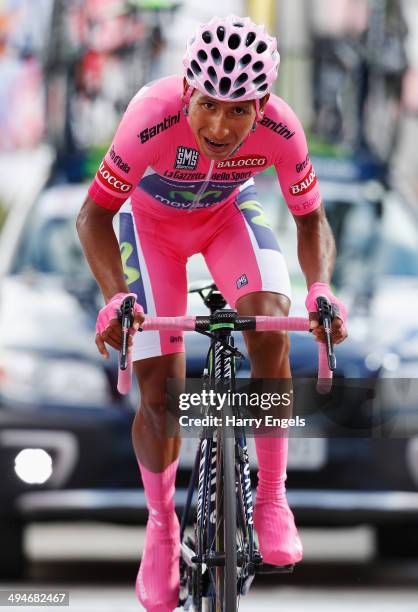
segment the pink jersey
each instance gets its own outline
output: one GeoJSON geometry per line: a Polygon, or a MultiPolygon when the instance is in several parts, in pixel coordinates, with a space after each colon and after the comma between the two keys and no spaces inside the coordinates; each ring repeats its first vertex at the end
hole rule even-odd
{"type": "Polygon", "coordinates": [[[89,195],[98,205],[117,211],[130,196],[133,209],[145,208],[165,217],[183,211],[217,206],[236,197],[239,187],[273,164],[276,169],[283,195],[291,212],[295,215],[305,215],[320,207],[321,199],[316,176],[310,160],[303,128],[291,108],[278,96],[272,94],[265,108],[264,117],[255,132],[251,132],[233,156],[225,160],[210,160],[201,153],[182,109],[183,79],[179,76],[169,76],[143,87],[129,104],[111,145],[89,189],[89,195]]]}

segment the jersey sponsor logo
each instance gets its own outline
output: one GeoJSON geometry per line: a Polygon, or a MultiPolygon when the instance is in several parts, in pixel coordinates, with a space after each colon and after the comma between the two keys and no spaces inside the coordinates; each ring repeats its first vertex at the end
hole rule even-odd
{"type": "Polygon", "coordinates": [[[206,174],[199,172],[182,172],[177,170],[175,171],[164,171],[164,177],[177,179],[183,181],[200,181],[206,179],[206,174]]]}
{"type": "Polygon", "coordinates": [[[168,192],[168,199],[160,194],[156,194],[154,197],[164,204],[172,207],[185,209],[188,208],[203,208],[210,206],[219,202],[222,194],[222,190],[209,190],[200,194],[200,198],[197,201],[197,194],[191,191],[183,190],[172,190],[168,192]],[[211,201],[200,201],[209,199],[211,201]]]}
{"type": "Polygon", "coordinates": [[[176,156],[175,169],[186,170],[194,170],[198,164],[199,156],[199,152],[192,148],[182,146],[178,146],[176,156]]]}
{"type": "Polygon", "coordinates": [[[136,242],[133,218],[132,214],[123,212],[119,216],[119,238],[121,257],[125,279],[131,292],[136,294],[138,303],[142,305],[144,312],[148,312],[147,298],[145,292],[140,266],[136,242]]]}
{"type": "Polygon", "coordinates": [[[108,165],[105,160],[103,160],[96,175],[99,181],[105,186],[115,192],[119,194],[126,194],[130,192],[132,188],[132,184],[128,182],[113,171],[108,165]]]}
{"type": "Polygon", "coordinates": [[[246,275],[247,274],[242,274],[236,281],[237,290],[248,284],[248,279],[246,275]]]}
{"type": "Polygon", "coordinates": [[[170,128],[174,125],[180,122],[180,110],[177,114],[164,117],[162,121],[150,127],[143,130],[138,134],[138,138],[140,139],[142,144],[153,138],[162,132],[170,128]]]}
{"type": "Polygon", "coordinates": [[[179,343],[183,342],[183,340],[182,336],[170,336],[170,343],[179,343]]]}
{"type": "Polygon", "coordinates": [[[211,176],[211,180],[222,181],[228,180],[231,181],[244,181],[251,178],[252,174],[251,170],[244,172],[235,172],[230,173],[224,172],[214,172],[211,176]]]}
{"type": "Polygon", "coordinates": [[[299,182],[295,183],[290,186],[289,191],[291,195],[296,196],[304,195],[313,189],[317,182],[317,178],[314,170],[311,164],[307,174],[299,182]]]}
{"type": "Polygon", "coordinates": [[[260,167],[265,166],[267,162],[267,158],[264,156],[249,155],[245,155],[229,160],[219,161],[216,166],[217,169],[223,169],[247,167],[260,167]]]}
{"type": "Polygon", "coordinates": [[[240,201],[237,199],[239,207],[251,229],[259,248],[272,250],[280,252],[280,248],[274,233],[267,218],[264,210],[261,204],[254,200],[248,200],[240,201]]]}
{"type": "Polygon", "coordinates": [[[195,203],[193,200],[189,201],[175,201],[167,198],[160,194],[155,194],[154,196],[156,200],[160,201],[164,205],[179,209],[200,208],[205,208],[213,205],[218,202],[206,202],[208,203],[199,202],[195,203]]]}
{"type": "Polygon", "coordinates": [[[109,153],[110,157],[115,165],[117,165],[123,172],[128,173],[130,172],[130,166],[116,153],[113,144],[109,153]]]}
{"type": "Polygon", "coordinates": [[[296,165],[296,172],[300,173],[301,172],[308,167],[308,166],[310,159],[309,152],[305,158],[306,159],[301,162],[297,164],[296,165]]]}
{"type": "MultiPolygon", "coordinates": [[[[185,190],[173,190],[168,193],[169,197],[175,199],[179,193],[181,198],[187,201],[194,201],[197,196],[194,192],[185,190]]],[[[222,194],[222,190],[209,190],[199,194],[199,199],[202,200],[209,198],[212,196],[216,199],[220,198],[222,194]]]]}
{"type": "Polygon", "coordinates": [[[290,210],[297,213],[301,213],[305,214],[317,206],[318,202],[321,198],[320,194],[318,192],[315,196],[309,199],[301,204],[294,205],[292,204],[290,208],[292,209],[290,210]]]}
{"type": "Polygon", "coordinates": [[[134,252],[134,248],[132,244],[126,241],[120,243],[121,258],[125,277],[125,280],[128,285],[132,285],[134,283],[140,278],[140,274],[139,267],[129,265],[128,261],[133,253],[134,252]]]}
{"type": "Polygon", "coordinates": [[[281,136],[287,140],[289,140],[295,135],[295,131],[291,132],[287,125],[281,123],[281,122],[277,123],[267,116],[264,116],[260,123],[262,125],[276,133],[281,136]]]}
{"type": "Polygon", "coordinates": [[[154,173],[142,178],[139,183],[139,188],[151,196],[166,205],[178,208],[198,208],[217,204],[225,200],[231,195],[239,189],[237,183],[208,181],[196,181],[192,182],[178,181],[158,175],[154,173]]]}

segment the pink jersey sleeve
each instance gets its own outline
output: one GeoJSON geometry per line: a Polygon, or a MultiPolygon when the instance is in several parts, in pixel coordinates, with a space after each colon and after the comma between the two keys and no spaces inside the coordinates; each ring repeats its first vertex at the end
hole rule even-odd
{"type": "Polygon", "coordinates": [[[275,166],[284,198],[292,214],[298,216],[310,213],[319,207],[321,203],[321,198],[317,178],[310,160],[305,134],[299,120],[291,108],[282,99],[272,95],[266,107],[265,115],[260,124],[276,134],[276,141],[271,137],[276,151],[275,156],[275,166]]]}
{"type": "Polygon", "coordinates": [[[131,101],[123,117],[110,147],[102,161],[88,192],[90,197],[99,205],[110,210],[117,211],[137,186],[147,167],[153,163],[158,151],[158,139],[151,139],[144,143],[141,136],[147,128],[155,122],[154,118],[160,115],[164,101],[147,96],[145,87],[131,101]]]}

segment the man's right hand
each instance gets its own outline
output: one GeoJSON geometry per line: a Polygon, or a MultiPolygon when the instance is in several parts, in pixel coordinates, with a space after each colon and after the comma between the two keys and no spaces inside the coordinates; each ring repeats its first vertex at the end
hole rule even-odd
{"type": "MultiPolygon", "coordinates": [[[[105,358],[109,358],[109,353],[106,347],[106,343],[117,350],[121,350],[122,346],[122,328],[118,316],[118,311],[124,299],[129,296],[135,296],[135,294],[125,293],[116,293],[109,301],[99,312],[96,324],[96,337],[95,341],[99,351],[105,358]]],[[[134,311],[134,319],[128,341],[128,346],[132,347],[134,333],[139,329],[144,320],[144,315],[142,306],[135,302],[134,311]]]]}

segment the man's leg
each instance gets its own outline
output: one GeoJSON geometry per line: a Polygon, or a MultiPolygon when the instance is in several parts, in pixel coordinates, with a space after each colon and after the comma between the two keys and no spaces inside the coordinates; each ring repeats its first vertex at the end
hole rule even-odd
{"type": "MultiPolygon", "coordinates": [[[[254,185],[249,182],[241,190],[233,206],[225,205],[219,210],[213,238],[206,246],[203,252],[207,264],[218,287],[230,305],[237,308],[241,315],[288,315],[290,301],[290,281],[284,257],[259,201],[254,185]]],[[[276,431],[277,437],[256,437],[256,446],[259,465],[259,485],[254,518],[259,537],[260,549],[267,563],[285,565],[299,561],[302,556],[302,549],[293,518],[285,497],[285,487],[287,455],[287,438],[278,436],[276,431]]],[[[245,337],[251,361],[253,377],[279,379],[288,379],[290,386],[289,341],[287,334],[280,332],[246,332],[245,337]]]]}
{"type": "Polygon", "coordinates": [[[170,612],[177,606],[179,583],[179,524],[174,505],[175,480],[181,441],[179,435],[172,436],[172,431],[166,429],[172,427],[167,409],[166,390],[166,381],[170,378],[183,379],[185,375],[185,360],[183,352],[133,362],[141,393],[141,404],[133,423],[132,434],[133,444],[141,473],[149,511],[144,552],[136,584],[136,591],[139,600],[149,612],[170,612]]]}
{"type": "MultiPolygon", "coordinates": [[[[146,532],[145,547],[136,583],[136,592],[140,601],[148,611],[168,612],[177,606],[179,581],[179,525],[174,505],[175,480],[179,454],[180,440],[175,430],[167,432],[168,417],[166,395],[166,382],[168,378],[184,379],[185,370],[183,350],[183,333],[174,335],[169,332],[146,331],[135,335],[132,356],[141,394],[141,404],[133,422],[132,435],[133,443],[142,478],[149,513],[146,532]]],[[[128,205],[119,215],[119,240],[129,289],[136,294],[147,315],[162,316],[185,315],[187,306],[186,254],[181,251],[178,239],[178,231],[172,219],[160,220],[148,215],[146,209],[140,205],[131,213],[128,205]]]]}
{"type": "MultiPolygon", "coordinates": [[[[302,545],[294,522],[294,518],[286,500],[285,487],[288,444],[287,436],[280,437],[281,432],[276,430],[274,437],[256,436],[255,440],[258,463],[258,482],[256,502],[254,512],[254,522],[259,538],[260,551],[265,562],[274,565],[286,565],[296,563],[302,559],[302,545]]],[[[287,332],[246,332],[244,335],[251,363],[253,377],[263,379],[285,379],[290,381],[291,375],[288,356],[290,347],[289,338],[287,332]]],[[[237,308],[239,315],[288,315],[290,304],[288,298],[282,295],[268,292],[256,292],[244,296],[237,301],[237,308]]]]}

